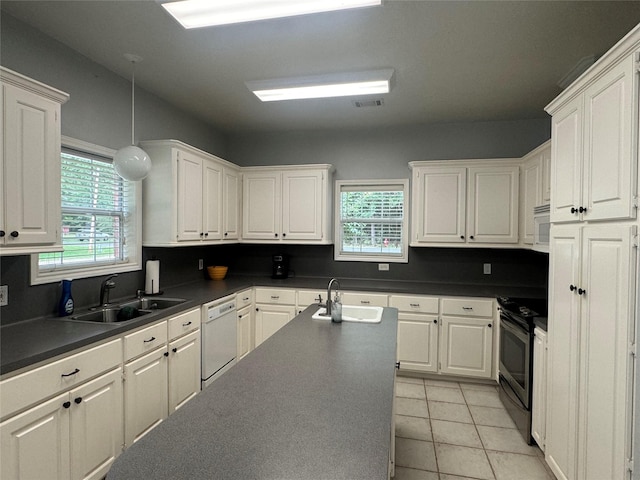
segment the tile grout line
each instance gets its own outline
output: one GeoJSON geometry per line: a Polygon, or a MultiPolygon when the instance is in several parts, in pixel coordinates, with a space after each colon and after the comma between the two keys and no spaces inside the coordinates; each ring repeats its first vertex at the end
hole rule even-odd
{"type": "Polygon", "coordinates": [[[497,479],[496,473],[492,464],[488,456],[486,447],[481,435],[476,424],[476,420],[471,412],[465,393],[464,389],[461,388],[462,394],[465,401],[466,406],[472,421],[475,430],[481,443],[484,454],[491,471],[494,479],[497,479]]]}

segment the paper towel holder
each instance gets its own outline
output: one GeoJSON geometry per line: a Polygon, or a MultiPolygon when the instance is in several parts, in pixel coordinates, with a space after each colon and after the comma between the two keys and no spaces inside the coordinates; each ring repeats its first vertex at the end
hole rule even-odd
{"type": "Polygon", "coordinates": [[[145,262],[146,274],[144,294],[146,296],[158,296],[163,294],[164,292],[159,289],[159,270],[160,266],[159,264],[159,260],[153,257],[145,262]],[[152,277],[153,274],[149,272],[149,264],[152,263],[157,264],[157,269],[155,273],[155,278],[152,277]],[[154,282],[158,282],[158,290],[154,292],[154,282]]]}

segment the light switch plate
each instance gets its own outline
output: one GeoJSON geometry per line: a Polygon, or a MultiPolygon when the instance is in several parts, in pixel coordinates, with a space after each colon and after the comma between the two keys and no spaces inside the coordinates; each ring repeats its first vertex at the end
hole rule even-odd
{"type": "Polygon", "coordinates": [[[8,285],[2,285],[4,286],[0,286],[0,306],[4,306],[8,305],[8,285]]]}
{"type": "Polygon", "coordinates": [[[387,263],[381,263],[379,264],[378,265],[378,270],[381,271],[389,271],[389,264],[387,263]]]}
{"type": "Polygon", "coordinates": [[[485,263],[483,266],[483,273],[487,275],[490,275],[491,273],[491,264],[489,263],[485,263]]]}
{"type": "Polygon", "coordinates": [[[203,270],[203,259],[199,259],[198,262],[198,268],[199,270],[203,270]]]}

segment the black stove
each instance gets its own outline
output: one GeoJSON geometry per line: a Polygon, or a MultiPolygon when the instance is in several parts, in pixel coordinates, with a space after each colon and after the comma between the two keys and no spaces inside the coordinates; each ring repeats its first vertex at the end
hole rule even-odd
{"type": "Polygon", "coordinates": [[[547,326],[547,298],[501,297],[497,297],[497,301],[502,313],[510,317],[519,323],[526,324],[528,329],[532,331],[535,326],[541,326],[545,331],[547,326]]]}

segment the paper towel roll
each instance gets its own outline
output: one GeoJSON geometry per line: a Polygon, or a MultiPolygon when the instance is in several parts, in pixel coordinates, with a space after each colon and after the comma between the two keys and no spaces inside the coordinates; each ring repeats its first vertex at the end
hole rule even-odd
{"type": "Polygon", "coordinates": [[[159,278],[160,260],[146,260],[146,271],[145,294],[157,294],[159,291],[159,278]]]}

